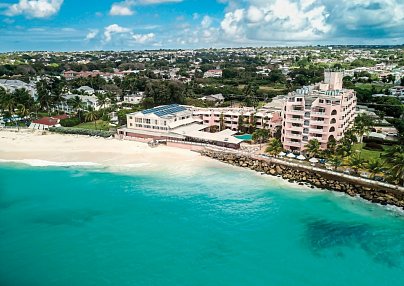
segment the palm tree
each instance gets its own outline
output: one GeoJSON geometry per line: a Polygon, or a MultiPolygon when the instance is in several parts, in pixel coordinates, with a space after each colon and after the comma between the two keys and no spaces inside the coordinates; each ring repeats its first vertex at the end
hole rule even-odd
{"type": "Polygon", "coordinates": [[[311,157],[314,157],[318,152],[320,148],[320,144],[318,140],[316,139],[312,139],[308,141],[308,142],[305,146],[306,150],[311,157]]]}
{"type": "Polygon", "coordinates": [[[252,136],[252,140],[259,142],[260,146],[260,150],[261,148],[261,144],[264,142],[266,142],[269,136],[269,131],[266,129],[257,129],[257,130],[253,132],[252,136]]]}
{"type": "Polygon", "coordinates": [[[96,93],[97,101],[98,105],[102,107],[100,108],[104,108],[107,102],[108,98],[106,95],[107,94],[100,93],[96,93]]]}
{"type": "Polygon", "coordinates": [[[371,174],[371,178],[375,178],[373,177],[378,173],[380,173],[384,171],[384,169],[383,165],[384,165],[382,161],[377,159],[372,159],[374,160],[370,160],[366,165],[367,169],[369,170],[371,174]]]}
{"type": "Polygon", "coordinates": [[[81,98],[82,97],[76,96],[68,100],[68,104],[70,105],[73,110],[76,110],[77,115],[81,122],[81,114],[80,110],[84,107],[84,104],[81,98]]]}
{"type": "Polygon", "coordinates": [[[337,170],[340,165],[341,167],[343,160],[342,162],[342,158],[338,156],[332,156],[328,161],[334,168],[334,170],[337,170]]]}
{"type": "Polygon", "coordinates": [[[404,185],[404,146],[402,145],[395,145],[387,150],[385,154],[382,156],[385,160],[385,161],[389,166],[389,173],[392,179],[392,181],[400,185],[404,185]]]}
{"type": "MultiPolygon", "coordinates": [[[[38,102],[34,102],[34,103],[31,107],[32,111],[33,111],[32,113],[35,113],[35,117],[37,120],[38,116],[38,113],[41,108],[40,104],[38,102]]],[[[31,113],[31,116],[30,115],[31,119],[33,117],[31,113]]]]}
{"type": "Polygon", "coordinates": [[[280,153],[283,149],[283,148],[282,144],[280,140],[276,138],[274,138],[270,140],[266,149],[266,152],[272,155],[275,155],[280,153]]]}
{"type": "Polygon", "coordinates": [[[3,110],[7,110],[11,115],[13,114],[15,109],[17,105],[16,99],[15,98],[12,94],[8,93],[4,93],[6,94],[3,96],[1,101],[2,107],[3,110]]]}
{"type": "Polygon", "coordinates": [[[358,170],[363,167],[364,163],[364,160],[357,154],[354,155],[349,157],[348,160],[348,165],[354,170],[356,174],[358,174],[358,170]]]}
{"type": "Polygon", "coordinates": [[[369,133],[370,131],[370,127],[372,126],[373,120],[369,115],[363,114],[358,114],[358,115],[355,119],[354,127],[353,130],[355,134],[359,137],[358,141],[360,144],[363,140],[363,137],[364,135],[369,133]]]}
{"type": "Polygon", "coordinates": [[[244,128],[244,118],[243,114],[240,114],[238,118],[238,131],[241,132],[244,128]]]}
{"type": "Polygon", "coordinates": [[[52,98],[52,104],[54,107],[58,107],[61,103],[66,101],[66,100],[62,95],[58,93],[58,94],[53,95],[52,98]]]}
{"type": "Polygon", "coordinates": [[[95,127],[95,129],[97,129],[96,126],[96,122],[98,118],[98,115],[96,111],[92,110],[90,110],[90,111],[86,113],[85,118],[85,119],[87,122],[91,122],[94,121],[95,127]]]}
{"type": "Polygon", "coordinates": [[[330,136],[330,137],[327,143],[327,151],[328,149],[331,154],[334,154],[336,150],[337,143],[335,139],[335,138],[330,136]]]}
{"type": "Polygon", "coordinates": [[[392,177],[394,182],[402,186],[404,186],[404,153],[396,153],[396,154],[390,161],[391,167],[389,171],[392,177]]]}
{"type": "Polygon", "coordinates": [[[220,114],[219,123],[219,130],[221,131],[225,129],[225,127],[224,114],[222,113],[220,114]]]}
{"type": "Polygon", "coordinates": [[[50,91],[51,88],[49,84],[46,80],[41,80],[36,84],[38,97],[37,99],[41,106],[41,108],[46,109],[50,115],[50,107],[52,104],[52,97],[50,91]]]}

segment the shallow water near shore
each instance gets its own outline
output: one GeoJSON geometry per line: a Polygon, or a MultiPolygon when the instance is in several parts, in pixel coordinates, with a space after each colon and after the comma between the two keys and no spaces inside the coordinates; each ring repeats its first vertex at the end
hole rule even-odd
{"type": "Polygon", "coordinates": [[[189,171],[179,169],[145,170],[140,166],[124,172],[103,168],[76,166],[33,167],[9,163],[0,165],[0,285],[196,285],[404,285],[404,213],[336,193],[299,187],[268,176],[261,176],[251,171],[215,164],[197,167],[189,171]]]}

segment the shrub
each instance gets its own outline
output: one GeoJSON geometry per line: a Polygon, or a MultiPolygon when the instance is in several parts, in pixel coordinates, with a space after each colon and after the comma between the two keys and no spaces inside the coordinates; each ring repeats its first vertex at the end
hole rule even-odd
{"type": "Polygon", "coordinates": [[[365,144],[364,149],[369,150],[378,150],[382,151],[384,150],[382,145],[379,144],[374,142],[369,142],[365,144]]]}
{"type": "Polygon", "coordinates": [[[81,123],[79,118],[73,117],[72,118],[68,118],[60,120],[60,122],[61,126],[66,127],[70,127],[78,125],[81,123]]]}
{"type": "Polygon", "coordinates": [[[64,134],[71,134],[82,135],[97,136],[107,138],[114,135],[116,133],[114,132],[99,130],[92,130],[79,128],[59,127],[52,127],[48,129],[50,130],[48,131],[64,134]]]}

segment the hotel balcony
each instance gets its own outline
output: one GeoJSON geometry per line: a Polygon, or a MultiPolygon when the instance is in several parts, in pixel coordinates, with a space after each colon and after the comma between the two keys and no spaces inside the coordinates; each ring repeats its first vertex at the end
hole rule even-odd
{"type": "Polygon", "coordinates": [[[290,126],[286,126],[285,129],[285,130],[292,131],[297,131],[301,132],[303,128],[303,126],[297,127],[299,126],[294,126],[288,125],[290,126]]]}
{"type": "Polygon", "coordinates": [[[312,111],[311,114],[312,117],[330,117],[330,114],[326,113],[327,112],[322,112],[312,111]]]}
{"type": "Polygon", "coordinates": [[[288,141],[286,137],[284,143],[284,144],[288,146],[297,147],[301,147],[301,142],[298,142],[288,141]]]}
{"type": "Polygon", "coordinates": [[[327,143],[328,141],[328,140],[323,138],[323,136],[319,137],[315,136],[314,134],[310,134],[309,139],[309,140],[313,139],[317,139],[319,142],[320,143],[327,143]]]}
{"type": "Polygon", "coordinates": [[[295,138],[301,138],[302,136],[302,134],[298,134],[288,133],[284,136],[286,137],[295,138]]]}
{"type": "Polygon", "coordinates": [[[295,115],[303,115],[304,113],[304,111],[302,110],[295,110],[291,109],[286,111],[288,113],[286,114],[295,115]]]}
{"type": "Polygon", "coordinates": [[[294,123],[299,122],[303,122],[303,118],[293,118],[289,117],[291,118],[286,118],[286,122],[290,122],[294,123]]]}
{"type": "Polygon", "coordinates": [[[313,125],[324,126],[329,124],[324,121],[314,120],[310,120],[310,125],[313,125]]]}
{"type": "Polygon", "coordinates": [[[325,132],[325,130],[323,129],[310,128],[309,131],[309,133],[322,134],[326,133],[325,132]]]}

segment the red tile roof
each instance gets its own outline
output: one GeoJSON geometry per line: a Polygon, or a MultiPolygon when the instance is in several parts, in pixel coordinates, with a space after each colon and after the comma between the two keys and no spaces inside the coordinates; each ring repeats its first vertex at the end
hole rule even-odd
{"type": "Polygon", "coordinates": [[[49,126],[53,126],[57,125],[60,121],[61,119],[65,119],[69,117],[68,116],[67,114],[62,114],[64,115],[60,115],[49,117],[44,117],[40,119],[32,121],[36,124],[41,124],[49,126]]]}

